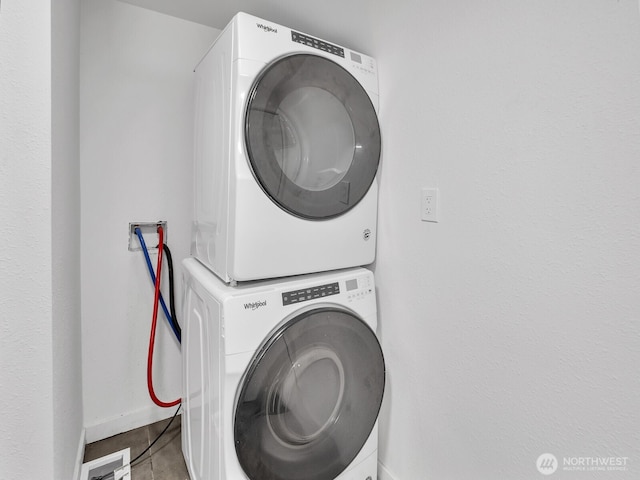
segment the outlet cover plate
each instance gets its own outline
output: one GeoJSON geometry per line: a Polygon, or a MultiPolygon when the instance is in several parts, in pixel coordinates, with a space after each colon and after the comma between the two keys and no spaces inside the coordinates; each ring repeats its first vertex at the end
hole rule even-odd
{"type": "Polygon", "coordinates": [[[421,220],[429,222],[439,222],[439,188],[428,188],[426,187],[421,189],[421,220]]]}

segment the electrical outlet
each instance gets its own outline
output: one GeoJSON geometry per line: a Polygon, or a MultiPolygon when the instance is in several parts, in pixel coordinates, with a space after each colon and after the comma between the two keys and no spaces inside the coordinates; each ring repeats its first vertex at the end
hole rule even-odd
{"type": "Polygon", "coordinates": [[[438,210],[439,206],[439,192],[438,188],[421,188],[421,221],[438,222],[439,220],[438,210]]]}

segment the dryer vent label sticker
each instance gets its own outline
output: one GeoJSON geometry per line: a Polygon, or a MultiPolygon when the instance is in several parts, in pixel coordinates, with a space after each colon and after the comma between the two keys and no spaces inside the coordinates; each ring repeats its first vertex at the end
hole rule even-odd
{"type": "Polygon", "coordinates": [[[278,34],[277,33],[277,29],[267,25],[265,25],[261,23],[256,23],[256,26],[261,29],[268,33],[271,32],[278,34]]]}
{"type": "Polygon", "coordinates": [[[259,301],[247,303],[244,304],[244,308],[248,310],[256,310],[261,307],[263,307],[267,305],[267,301],[265,300],[263,301],[259,301]]]}

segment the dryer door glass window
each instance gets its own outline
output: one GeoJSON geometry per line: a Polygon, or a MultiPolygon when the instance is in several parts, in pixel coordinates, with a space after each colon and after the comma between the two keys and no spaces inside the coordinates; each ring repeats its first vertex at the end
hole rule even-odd
{"type": "Polygon", "coordinates": [[[340,215],[352,208],[365,196],[375,178],[380,156],[380,133],[376,112],[368,94],[349,72],[329,59],[315,55],[299,54],[283,58],[269,65],[259,76],[250,92],[245,119],[245,139],[250,164],[255,177],[267,195],[278,205],[289,213],[308,219],[325,219],[340,215]]]}
{"type": "Polygon", "coordinates": [[[238,460],[250,480],[333,480],[350,464],[364,445],[374,427],[382,401],[385,378],[384,362],[380,346],[374,333],[363,321],[350,312],[337,308],[324,307],[301,313],[274,331],[261,347],[245,373],[236,404],[234,424],[234,438],[238,460]]]}

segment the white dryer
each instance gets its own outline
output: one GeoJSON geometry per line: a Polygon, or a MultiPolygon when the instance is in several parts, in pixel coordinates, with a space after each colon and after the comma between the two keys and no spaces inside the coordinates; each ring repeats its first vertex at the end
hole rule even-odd
{"type": "Polygon", "coordinates": [[[183,403],[182,448],[191,480],[375,480],[377,476],[377,418],[382,400],[385,381],[384,359],[375,333],[377,318],[373,273],[361,268],[301,276],[283,281],[248,282],[237,287],[229,287],[194,259],[183,261],[185,285],[183,339],[183,403]]]}
{"type": "Polygon", "coordinates": [[[240,12],[221,33],[195,70],[195,206],[191,253],[227,283],[286,276],[365,265],[373,262],[375,254],[378,187],[376,177],[382,147],[377,115],[378,91],[376,63],[371,57],[240,12]]]}

